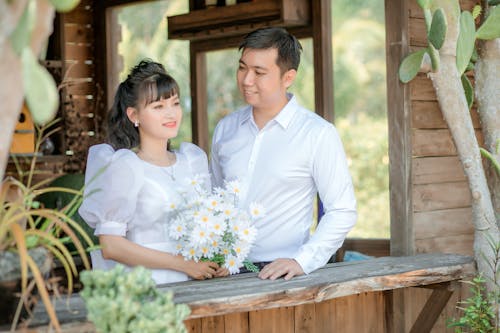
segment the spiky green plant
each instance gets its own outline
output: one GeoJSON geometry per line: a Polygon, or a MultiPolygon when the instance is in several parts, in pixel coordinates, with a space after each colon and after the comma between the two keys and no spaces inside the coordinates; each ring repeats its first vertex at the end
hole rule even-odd
{"type": "MultiPolygon", "coordinates": [[[[27,250],[40,246],[46,248],[62,265],[67,277],[67,287],[69,295],[73,290],[73,279],[78,273],[73,257],[67,247],[68,240],[72,241],[86,269],[91,268],[86,254],[86,250],[77,235],[81,236],[90,248],[94,246],[93,242],[84,230],[71,218],[82,201],[82,190],[77,190],[59,187],[44,187],[51,180],[48,179],[33,185],[33,177],[36,173],[35,169],[37,156],[36,152],[31,160],[30,169],[26,172],[19,171],[20,179],[9,177],[2,182],[0,190],[0,251],[12,251],[18,253],[21,272],[21,297],[20,304],[26,300],[29,292],[28,283],[29,274],[34,278],[38,291],[53,325],[57,331],[61,329],[49,296],[43,276],[27,250]],[[38,196],[52,192],[63,192],[73,195],[73,200],[60,210],[44,208],[37,200],[38,196]]],[[[47,128],[55,124],[57,120],[37,129],[38,134],[35,146],[35,152],[39,150],[41,142],[54,132],[52,131],[45,133],[47,128]]],[[[18,307],[18,312],[13,322],[13,328],[17,323],[17,318],[21,307],[18,307]]]]}

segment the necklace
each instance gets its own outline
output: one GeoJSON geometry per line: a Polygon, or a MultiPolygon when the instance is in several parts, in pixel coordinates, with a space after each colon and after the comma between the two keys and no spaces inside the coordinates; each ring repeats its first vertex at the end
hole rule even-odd
{"type": "Polygon", "coordinates": [[[137,152],[138,157],[142,160],[149,163],[159,167],[170,177],[172,181],[175,181],[175,172],[174,167],[176,163],[176,157],[175,153],[167,151],[166,160],[159,158],[154,158],[144,152],[143,150],[139,149],[137,152]]]}
{"type": "Polygon", "coordinates": [[[162,171],[163,169],[171,179],[173,181],[175,181],[175,177],[174,166],[176,164],[172,164],[171,166],[166,167],[162,167],[162,171]]]}

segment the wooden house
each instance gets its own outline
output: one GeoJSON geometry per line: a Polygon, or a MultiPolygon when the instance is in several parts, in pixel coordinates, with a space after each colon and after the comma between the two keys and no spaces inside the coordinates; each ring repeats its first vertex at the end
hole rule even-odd
{"type": "MultiPolygon", "coordinates": [[[[186,324],[191,332],[453,332],[452,328],[446,328],[446,320],[456,315],[456,302],[462,298],[466,288],[455,282],[473,273],[473,262],[463,257],[449,257],[442,253],[452,253],[471,256],[473,252],[473,233],[470,192],[450,134],[441,114],[431,82],[423,73],[406,85],[398,80],[397,69],[404,55],[427,44],[423,13],[414,0],[385,0],[390,173],[391,241],[346,240],[347,248],[379,256],[391,254],[391,258],[377,259],[375,266],[354,266],[336,264],[318,273],[316,282],[306,279],[295,280],[297,284],[253,285],[255,279],[246,281],[247,285],[264,290],[266,294],[226,295],[219,299],[209,295],[188,295],[192,284],[173,287],[195,311],[186,324]],[[388,268],[387,273],[375,273],[373,280],[361,278],[355,271],[375,272],[377,267],[388,268]],[[346,270],[346,281],[330,279],[341,266],[346,270]],[[388,269],[407,263],[400,271],[388,269]],[[413,255],[441,253],[435,257],[413,255]]],[[[190,0],[190,12],[169,19],[169,38],[188,39],[190,43],[193,141],[207,150],[209,140],[206,104],[206,52],[236,46],[244,34],[258,27],[272,25],[284,26],[298,37],[313,39],[315,78],[315,112],[333,121],[333,73],[331,35],[330,0],[256,0],[220,8],[216,11],[196,8],[198,1],[190,0]]],[[[102,120],[109,105],[109,90],[117,83],[109,82],[107,74],[114,70],[107,45],[117,42],[115,32],[106,23],[113,18],[108,8],[132,4],[133,0],[81,0],[80,5],[71,12],[57,16],[48,67],[58,68],[69,83],[62,91],[62,112],[64,131],[58,149],[61,155],[42,158],[42,165],[53,174],[84,170],[87,147],[103,139],[102,120]]],[[[462,8],[470,10],[479,0],[460,0],[462,8]]],[[[471,113],[480,142],[481,130],[477,115],[473,109],[471,113]]],[[[234,278],[231,283],[242,288],[243,278],[234,278]]]]}

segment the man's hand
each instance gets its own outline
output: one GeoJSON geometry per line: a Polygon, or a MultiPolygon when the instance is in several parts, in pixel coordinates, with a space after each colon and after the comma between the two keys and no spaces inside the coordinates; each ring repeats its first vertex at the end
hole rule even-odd
{"type": "Polygon", "coordinates": [[[267,279],[274,280],[280,277],[284,276],[284,280],[289,280],[295,276],[303,275],[304,273],[301,266],[293,259],[285,258],[281,258],[274,261],[267,265],[259,272],[258,277],[262,279],[267,279]]]}

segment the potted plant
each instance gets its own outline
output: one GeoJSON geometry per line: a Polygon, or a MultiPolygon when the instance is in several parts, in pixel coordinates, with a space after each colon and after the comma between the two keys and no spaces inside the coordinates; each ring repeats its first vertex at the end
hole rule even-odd
{"type": "MultiPolygon", "coordinates": [[[[93,241],[81,226],[72,218],[80,204],[82,199],[82,190],[62,187],[46,186],[50,179],[33,184],[37,154],[32,157],[28,173],[18,169],[19,179],[8,177],[2,182],[0,192],[0,267],[8,268],[8,272],[0,272],[0,281],[11,285],[18,279],[20,283],[21,295],[18,306],[12,319],[12,329],[17,325],[22,306],[27,303],[28,296],[33,288],[29,286],[28,280],[32,278],[49,316],[54,327],[59,330],[60,326],[49,296],[44,275],[50,267],[54,258],[60,262],[66,274],[68,295],[73,292],[73,279],[78,273],[73,256],[68,246],[72,244],[80,257],[85,268],[90,269],[90,264],[83,244],[94,247],[93,241]],[[59,209],[48,208],[41,204],[38,198],[51,193],[64,193],[71,194],[72,198],[67,205],[59,209]],[[18,265],[5,264],[9,259],[18,265]]],[[[46,128],[50,127],[57,121],[54,121],[38,129],[38,135],[35,146],[35,152],[39,150],[41,142],[54,131],[44,134],[46,128]]]]}

